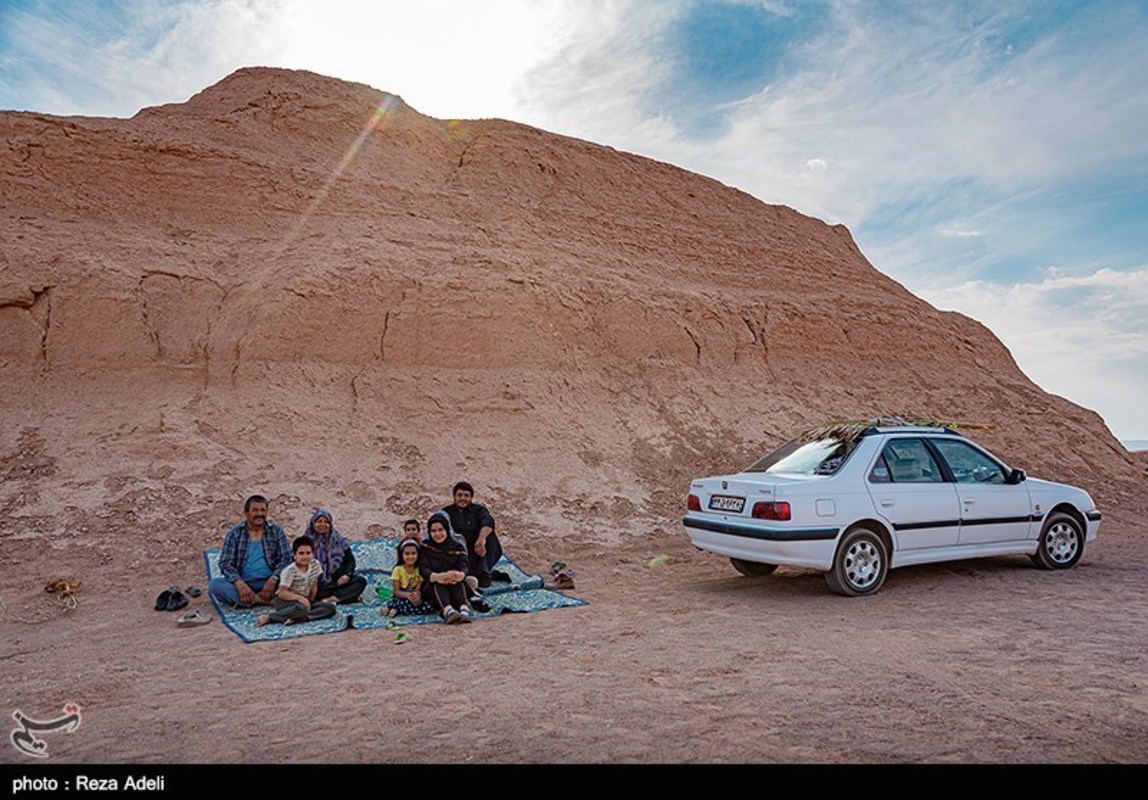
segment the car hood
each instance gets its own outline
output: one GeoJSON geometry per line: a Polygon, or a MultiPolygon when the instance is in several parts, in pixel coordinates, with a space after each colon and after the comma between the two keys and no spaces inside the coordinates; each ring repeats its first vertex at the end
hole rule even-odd
{"type": "Polygon", "coordinates": [[[1030,477],[1025,482],[1031,494],[1045,495],[1054,494],[1064,496],[1075,496],[1081,499],[1080,505],[1090,508],[1094,507],[1091,496],[1081,488],[1061,483],[1030,477]]]}

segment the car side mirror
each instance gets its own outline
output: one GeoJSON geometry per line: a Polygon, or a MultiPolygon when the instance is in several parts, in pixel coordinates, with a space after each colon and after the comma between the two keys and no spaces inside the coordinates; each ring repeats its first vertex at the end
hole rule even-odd
{"type": "Polygon", "coordinates": [[[1006,483],[1010,485],[1018,484],[1026,480],[1026,472],[1021,469],[1013,468],[1009,474],[1006,483]]]}

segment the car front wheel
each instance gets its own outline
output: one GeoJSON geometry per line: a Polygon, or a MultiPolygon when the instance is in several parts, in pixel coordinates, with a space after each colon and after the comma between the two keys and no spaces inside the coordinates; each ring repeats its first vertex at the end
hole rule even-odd
{"type": "Polygon", "coordinates": [[[873,594],[881,587],[888,573],[889,563],[888,549],[883,539],[875,532],[866,528],[857,528],[845,534],[836,551],[832,569],[824,575],[831,591],[846,596],[859,596],[873,594]]]}
{"type": "Polygon", "coordinates": [[[757,577],[770,575],[777,569],[777,565],[768,563],[754,562],[736,558],[731,558],[730,560],[735,569],[742,575],[750,577],[757,577]]]}
{"type": "Polygon", "coordinates": [[[1068,514],[1058,512],[1050,515],[1046,521],[1039,540],[1037,551],[1030,557],[1035,565],[1043,569],[1066,569],[1075,565],[1082,558],[1084,543],[1083,531],[1079,523],[1068,514]]]}

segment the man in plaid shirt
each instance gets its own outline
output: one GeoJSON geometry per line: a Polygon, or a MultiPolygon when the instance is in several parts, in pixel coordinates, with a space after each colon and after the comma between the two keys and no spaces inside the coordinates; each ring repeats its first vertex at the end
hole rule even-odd
{"type": "Polygon", "coordinates": [[[292,562],[292,550],[285,532],[277,523],[267,520],[269,501],[261,495],[253,495],[246,500],[244,508],[245,521],[232,527],[225,536],[219,561],[222,576],[211,580],[208,591],[220,602],[239,607],[271,604],[277,590],[280,572],[292,562]]]}

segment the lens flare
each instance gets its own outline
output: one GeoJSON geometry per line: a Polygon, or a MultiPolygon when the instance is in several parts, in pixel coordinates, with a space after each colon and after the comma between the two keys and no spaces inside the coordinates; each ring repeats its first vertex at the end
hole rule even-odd
{"type": "Polygon", "coordinates": [[[327,197],[335,184],[354,161],[370,134],[381,125],[398,100],[395,95],[388,95],[373,111],[359,134],[349,146],[321,187],[290,231],[283,244],[288,245],[298,238],[304,226],[316,209],[327,197]]]}

